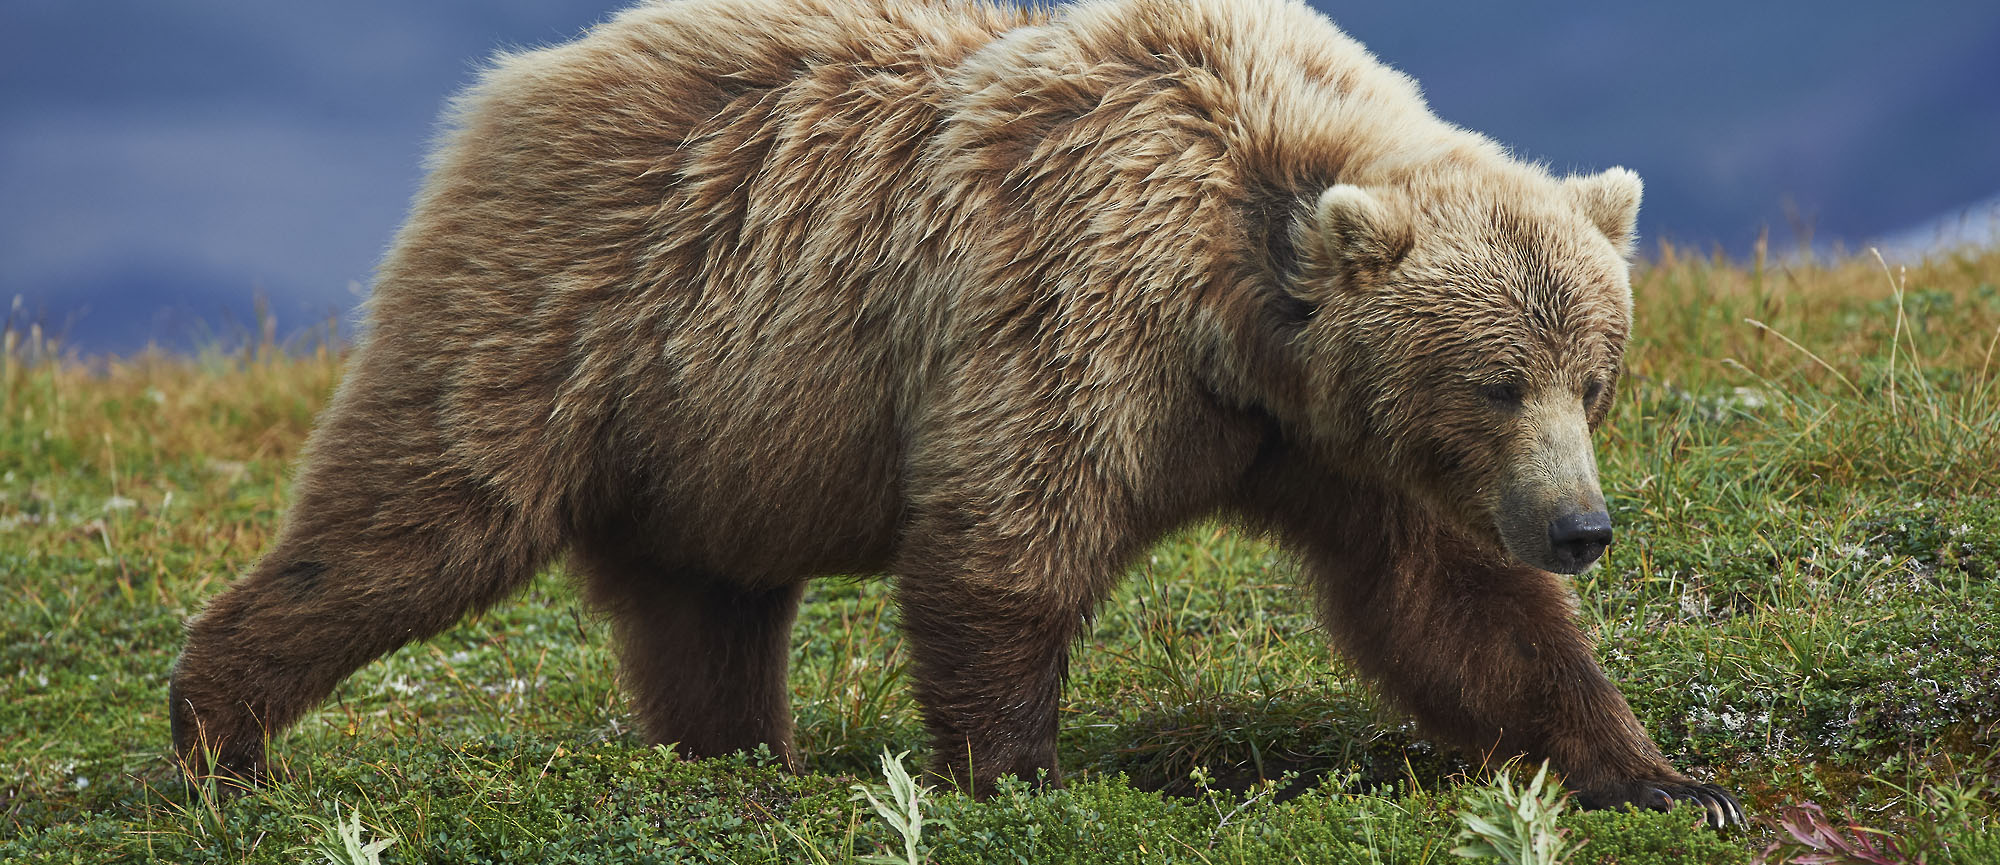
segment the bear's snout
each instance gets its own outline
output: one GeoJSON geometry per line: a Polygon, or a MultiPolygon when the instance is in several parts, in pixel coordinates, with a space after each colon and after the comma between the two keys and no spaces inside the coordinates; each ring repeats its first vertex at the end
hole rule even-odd
{"type": "Polygon", "coordinates": [[[1542,570],[1567,574],[1579,574],[1597,562],[1613,539],[1612,525],[1600,486],[1587,422],[1580,405],[1554,400],[1532,401],[1524,417],[1523,431],[1526,444],[1501,482],[1494,520],[1506,551],[1519,562],[1542,570]]]}
{"type": "Polygon", "coordinates": [[[1609,515],[1605,511],[1566,514],[1550,522],[1548,531],[1550,546],[1557,572],[1580,573],[1594,563],[1612,542],[1613,530],[1609,515]]]}

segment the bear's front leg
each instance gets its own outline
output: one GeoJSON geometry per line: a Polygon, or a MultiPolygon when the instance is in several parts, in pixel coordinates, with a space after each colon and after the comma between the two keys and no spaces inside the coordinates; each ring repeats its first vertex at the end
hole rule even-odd
{"type": "Polygon", "coordinates": [[[1737,800],[1716,786],[1697,784],[1668,763],[1595,659],[1590,642],[1576,625],[1572,589],[1556,575],[1506,561],[1442,527],[1420,510],[1389,505],[1340,518],[1344,526],[1316,525],[1310,536],[1290,538],[1304,549],[1325,618],[1348,655],[1431,734],[1472,751],[1550,761],[1588,809],[1630,805],[1663,811],[1682,800],[1706,809],[1711,826],[1740,825],[1745,821],[1737,800]]]}
{"type": "Polygon", "coordinates": [[[1118,536],[1101,524],[1092,531],[1059,531],[1070,522],[1058,513],[967,524],[955,508],[941,519],[919,519],[895,567],[903,635],[912,652],[912,680],[932,740],[932,771],[976,797],[989,796],[998,777],[1011,774],[1037,785],[1061,782],[1056,757],[1057,713],[1071,645],[1117,568],[1113,549],[1092,552],[1090,541],[1118,536]],[[1030,538],[1010,532],[999,523],[1051,529],[1030,538]]]}
{"type": "Polygon", "coordinates": [[[1056,758],[1057,713],[1070,647],[1083,613],[1038,593],[1020,593],[970,580],[937,579],[935,575],[903,576],[899,590],[904,635],[912,650],[914,687],[932,741],[932,771],[979,798],[989,795],[997,778],[1011,774],[1035,784],[1057,784],[1061,780],[1056,758]]]}

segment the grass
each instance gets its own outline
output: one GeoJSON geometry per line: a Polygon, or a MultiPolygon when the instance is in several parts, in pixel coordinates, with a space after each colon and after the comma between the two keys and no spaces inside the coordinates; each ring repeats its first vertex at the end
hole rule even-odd
{"type": "MultiPolygon", "coordinates": [[[[182,778],[167,760],[164,691],[183,621],[268,544],[286,500],[287,469],[339,374],[340,352],[309,345],[68,361],[31,329],[9,322],[0,394],[0,862],[351,862],[901,861],[970,862],[1452,862],[1468,821],[1510,801],[1487,770],[1431,745],[1330,656],[1280,551],[1225,527],[1198,525],[1167,540],[1136,567],[1076,656],[1060,741],[1069,787],[1040,795],[1012,785],[986,803],[908,785],[885,789],[882,757],[923,744],[886,585],[854,579],[815,583],[795,634],[794,700],[807,773],[789,776],[762,755],[690,763],[637,740],[617,690],[605,625],[556,573],[484,616],[365,668],[273,749],[292,780],[243,793],[182,778]],[[919,839],[895,827],[921,816],[919,839]]],[[[2000,862],[2000,383],[2000,250],[1972,251],[1901,269],[1865,257],[1833,263],[1732,265],[1667,250],[1636,279],[1639,321],[1619,410],[1600,438],[1600,460],[1622,540],[1577,587],[1606,665],[1674,761],[1742,795],[1756,825],[1726,836],[1697,829],[1695,816],[1536,811],[1534,831],[1564,838],[1570,862],[1623,863],[1794,861],[2000,862]]]]}

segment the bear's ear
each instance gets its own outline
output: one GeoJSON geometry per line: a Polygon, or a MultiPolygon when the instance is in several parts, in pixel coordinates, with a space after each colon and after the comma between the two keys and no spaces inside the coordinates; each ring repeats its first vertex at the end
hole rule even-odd
{"type": "Polygon", "coordinates": [[[1615,167],[1595,175],[1567,178],[1564,183],[1582,214],[1600,229],[1623,254],[1631,254],[1636,231],[1636,219],[1643,191],[1642,181],[1636,173],[1621,167],[1615,167]]]}
{"type": "Polygon", "coordinates": [[[1388,203],[1361,187],[1349,184],[1335,184],[1320,194],[1315,210],[1314,226],[1337,272],[1347,275],[1351,284],[1357,276],[1365,280],[1381,278],[1396,267],[1414,244],[1414,226],[1388,203]]]}

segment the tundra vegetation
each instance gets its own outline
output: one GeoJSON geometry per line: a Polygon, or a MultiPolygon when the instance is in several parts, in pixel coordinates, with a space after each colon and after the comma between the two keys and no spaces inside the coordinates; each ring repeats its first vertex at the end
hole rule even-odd
{"type": "Polygon", "coordinates": [[[285,780],[250,790],[183,774],[168,760],[164,688],[185,619],[267,547],[287,498],[287,470],[339,375],[344,353],[323,332],[280,343],[270,322],[194,356],[70,357],[17,307],[6,323],[0,422],[0,860],[11,862],[649,862],[1448,862],[1476,854],[1516,862],[2000,862],[2000,309],[2000,250],[1967,250],[1906,265],[1873,257],[1734,264],[1664,247],[1635,273],[1637,321],[1625,380],[1597,447],[1619,540],[1599,567],[1574,580],[1606,668],[1676,765],[1740,794],[1753,822],[1747,832],[1713,833],[1692,808],[1666,813],[1579,812],[1530,766],[1493,766],[1429,743],[1330,654],[1283,551],[1226,525],[1192,525],[1151,551],[1094,621],[1073,661],[1061,722],[1065,788],[1037,793],[1013,783],[981,803],[900,773],[924,740],[887,585],[864,576],[815,582],[798,619],[791,682],[805,772],[788,775],[765,753],[691,763],[640,742],[616,684],[607,627],[557,571],[480,617],[366,667],[271,750],[285,780]]]}

